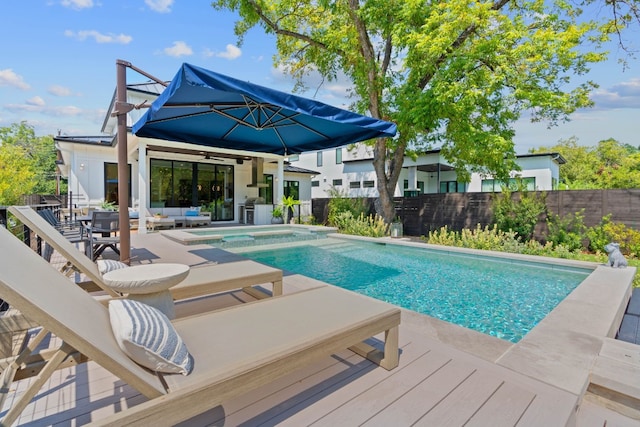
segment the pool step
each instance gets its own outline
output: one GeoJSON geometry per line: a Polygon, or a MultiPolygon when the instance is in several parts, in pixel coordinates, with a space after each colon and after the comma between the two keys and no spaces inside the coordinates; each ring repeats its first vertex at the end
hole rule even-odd
{"type": "Polygon", "coordinates": [[[590,374],[590,383],[586,392],[594,398],[603,406],[633,419],[640,420],[640,362],[640,346],[635,344],[609,338],[605,338],[600,352],[595,361],[590,374]]]}

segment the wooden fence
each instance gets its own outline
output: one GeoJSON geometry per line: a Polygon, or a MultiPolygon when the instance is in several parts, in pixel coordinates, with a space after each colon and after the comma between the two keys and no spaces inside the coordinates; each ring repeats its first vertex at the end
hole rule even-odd
{"type": "MultiPolygon", "coordinates": [[[[493,193],[447,193],[443,194],[425,194],[414,197],[396,198],[396,213],[402,220],[405,235],[414,236],[426,235],[429,231],[436,230],[446,225],[450,230],[460,230],[464,228],[474,228],[479,224],[483,226],[492,224],[493,214],[491,209],[493,193]]],[[[630,189],[628,190],[584,190],[554,191],[541,193],[546,201],[547,211],[562,216],[584,210],[584,224],[590,227],[598,224],[604,215],[612,214],[612,221],[623,223],[629,227],[640,230],[640,189],[630,189]]],[[[313,199],[312,212],[318,222],[326,222],[329,199],[313,199]]],[[[542,216],[536,229],[538,234],[544,231],[546,217],[542,216]]],[[[374,199],[367,199],[372,208],[374,199]]],[[[516,192],[513,197],[518,197],[516,192]]]]}

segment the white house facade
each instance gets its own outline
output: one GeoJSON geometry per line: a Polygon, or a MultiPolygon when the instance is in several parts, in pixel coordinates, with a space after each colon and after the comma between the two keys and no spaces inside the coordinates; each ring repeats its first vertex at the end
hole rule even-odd
{"type": "MultiPolygon", "coordinates": [[[[319,172],[311,180],[312,198],[327,198],[330,190],[334,189],[349,197],[378,197],[377,178],[372,162],[373,158],[372,149],[364,144],[328,150],[304,153],[288,159],[292,165],[319,172]]],[[[420,155],[415,159],[406,156],[394,196],[398,197],[434,193],[463,192],[500,192],[504,183],[489,176],[473,172],[469,183],[458,182],[455,170],[442,156],[439,150],[431,150],[420,155]]],[[[516,161],[522,170],[511,172],[512,181],[508,184],[513,185],[516,180],[524,185],[527,190],[547,191],[556,189],[560,178],[559,167],[567,161],[557,153],[517,155],[516,161]]]]}

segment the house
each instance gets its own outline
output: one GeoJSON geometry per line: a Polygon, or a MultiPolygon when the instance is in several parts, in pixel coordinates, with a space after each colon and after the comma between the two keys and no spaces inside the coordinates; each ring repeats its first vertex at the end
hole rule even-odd
{"type": "MultiPolygon", "coordinates": [[[[311,179],[312,198],[327,198],[329,189],[334,188],[351,197],[378,197],[376,174],[372,163],[373,153],[371,148],[362,143],[349,146],[339,147],[335,149],[310,152],[288,158],[292,165],[304,168],[311,168],[320,172],[311,179]]],[[[433,193],[462,192],[500,192],[503,183],[492,177],[473,172],[469,183],[459,182],[454,168],[441,154],[440,150],[427,151],[415,158],[405,157],[402,170],[395,192],[396,197],[433,193]]],[[[560,165],[567,162],[559,153],[517,155],[516,161],[522,170],[511,172],[512,184],[518,178],[530,190],[548,191],[557,189],[560,165]]]]}
{"type": "MultiPolygon", "coordinates": [[[[139,137],[131,134],[131,127],[145,111],[134,109],[127,114],[129,183],[129,207],[136,210],[144,206],[146,214],[158,213],[171,215],[191,207],[204,207],[211,212],[213,223],[244,223],[258,220],[262,223],[269,222],[271,209],[286,195],[301,201],[301,215],[310,215],[311,193],[311,179],[317,172],[288,164],[284,156],[226,149],[139,137]],[[247,201],[254,204],[255,214],[248,217],[244,208],[247,201]]],[[[116,129],[116,119],[113,115],[115,103],[115,93],[101,130],[104,136],[58,136],[53,138],[62,160],[59,166],[62,175],[68,178],[69,198],[76,207],[96,206],[105,201],[117,202],[118,172],[116,129]]],[[[136,105],[155,99],[165,88],[157,83],[127,85],[127,102],[136,105]]]]}

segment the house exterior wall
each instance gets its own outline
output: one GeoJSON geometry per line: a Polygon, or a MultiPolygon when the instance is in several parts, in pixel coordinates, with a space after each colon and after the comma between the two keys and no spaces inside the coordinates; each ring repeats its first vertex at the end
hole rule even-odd
{"type": "MultiPolygon", "coordinates": [[[[355,147],[342,147],[342,163],[336,163],[334,149],[320,152],[322,156],[322,165],[317,164],[318,152],[302,153],[292,164],[299,167],[318,171],[319,175],[312,178],[315,183],[311,190],[311,198],[325,198],[329,196],[330,189],[334,187],[350,197],[378,197],[377,179],[372,161],[373,155],[370,148],[360,144],[355,147]],[[364,181],[373,181],[375,187],[364,187],[364,181]],[[360,182],[359,187],[352,187],[351,182],[360,182]],[[340,180],[342,185],[332,185],[340,180]]],[[[441,157],[439,152],[431,152],[413,159],[406,156],[394,195],[401,198],[405,193],[404,182],[408,180],[408,190],[416,190],[412,186],[411,168],[415,168],[416,181],[424,183],[424,192],[428,194],[440,193],[440,182],[457,181],[457,175],[455,171],[442,170],[433,172],[419,171],[417,167],[429,165],[447,165],[447,161],[441,157]]],[[[535,178],[535,189],[539,191],[551,191],[559,180],[559,166],[553,154],[531,156],[527,155],[518,157],[517,162],[522,170],[512,172],[511,177],[535,178]]],[[[492,176],[483,176],[477,173],[472,173],[470,182],[465,186],[465,192],[482,192],[482,179],[492,179],[492,176]]]]}

